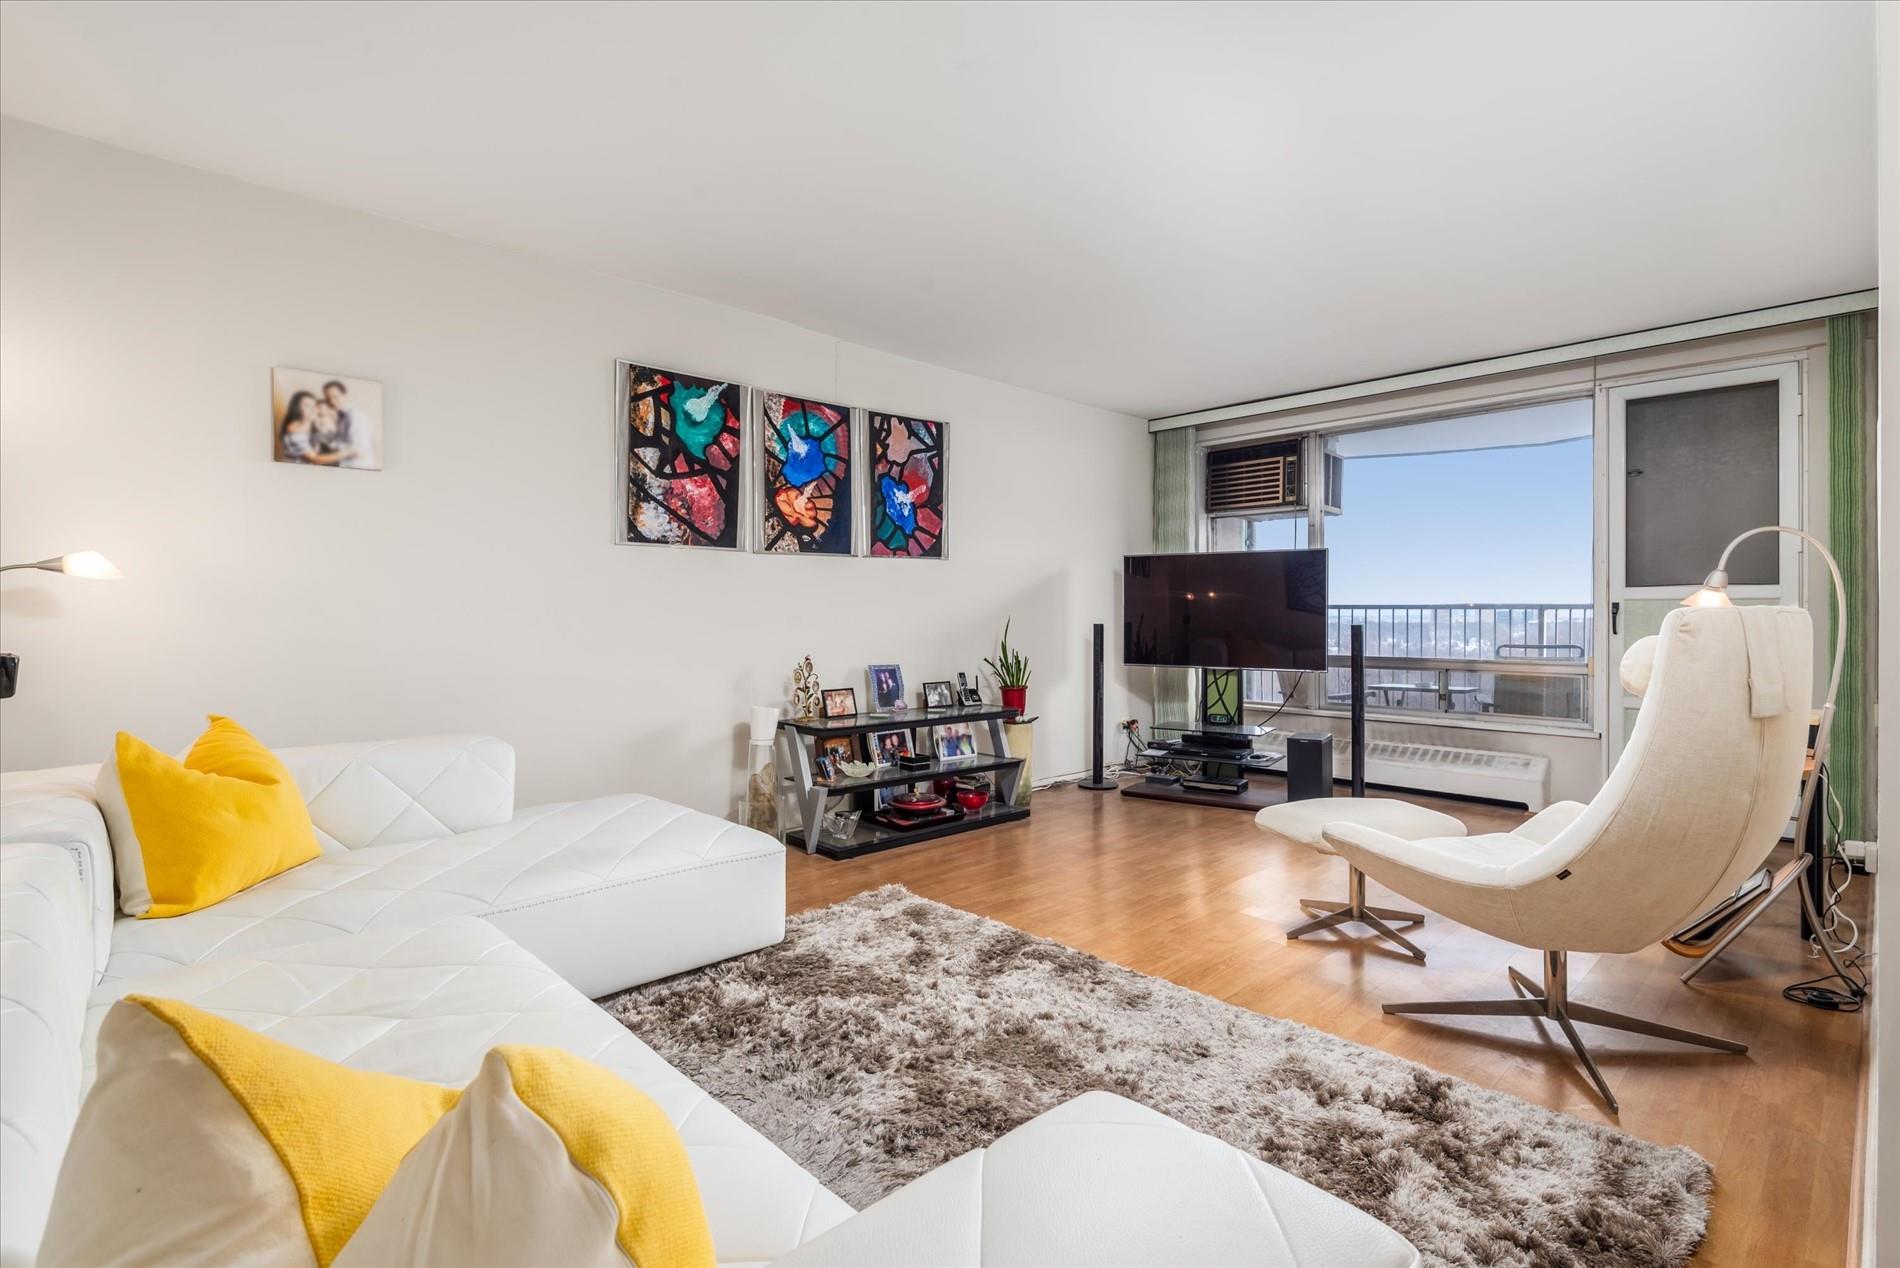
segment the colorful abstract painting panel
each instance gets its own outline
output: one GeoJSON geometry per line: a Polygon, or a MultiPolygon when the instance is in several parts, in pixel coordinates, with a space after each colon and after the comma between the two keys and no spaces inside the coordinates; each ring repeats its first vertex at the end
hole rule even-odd
{"type": "Polygon", "coordinates": [[[761,428],[763,457],[761,549],[768,552],[847,555],[852,551],[851,445],[848,407],[770,393],[765,396],[761,428]]]}
{"type": "Polygon", "coordinates": [[[945,504],[943,453],[943,423],[874,412],[870,415],[872,536],[870,551],[876,556],[938,558],[944,554],[945,504]]]}
{"type": "Polygon", "coordinates": [[[627,541],[733,549],[740,546],[738,524],[741,492],[742,386],[632,364],[627,367],[627,541]]]}

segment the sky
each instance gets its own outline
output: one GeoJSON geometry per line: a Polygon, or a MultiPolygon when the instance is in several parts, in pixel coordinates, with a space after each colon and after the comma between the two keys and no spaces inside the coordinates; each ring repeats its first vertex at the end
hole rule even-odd
{"type": "MultiPolygon", "coordinates": [[[[1549,444],[1416,455],[1348,458],[1344,471],[1343,514],[1327,517],[1325,545],[1330,549],[1330,604],[1558,604],[1591,602],[1593,541],[1591,440],[1580,438],[1549,444]]],[[[1304,525],[1285,521],[1257,526],[1255,548],[1278,548],[1304,544],[1304,525]]]]}

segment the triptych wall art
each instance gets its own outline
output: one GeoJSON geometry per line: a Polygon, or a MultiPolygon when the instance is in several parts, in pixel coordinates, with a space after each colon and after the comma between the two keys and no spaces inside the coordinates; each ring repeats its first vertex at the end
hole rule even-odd
{"type": "Polygon", "coordinates": [[[626,367],[627,476],[626,481],[626,540],[635,542],[735,548],[739,545],[740,467],[743,433],[742,387],[643,366],[626,367]]]}
{"type": "Polygon", "coordinates": [[[763,458],[761,549],[766,552],[849,555],[852,551],[853,503],[850,407],[766,393],[763,397],[761,426],[763,458]]]}
{"type": "Polygon", "coordinates": [[[870,414],[871,447],[871,477],[874,484],[872,554],[884,556],[942,557],[944,516],[941,423],[881,413],[870,414]]]}
{"type": "Polygon", "coordinates": [[[807,555],[944,558],[946,527],[944,423],[852,407],[623,361],[617,365],[617,429],[621,468],[617,539],[622,542],[807,555]]]}

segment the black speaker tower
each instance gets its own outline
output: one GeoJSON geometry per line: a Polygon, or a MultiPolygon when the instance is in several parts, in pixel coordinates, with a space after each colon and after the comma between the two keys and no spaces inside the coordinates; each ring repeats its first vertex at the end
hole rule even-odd
{"type": "Polygon", "coordinates": [[[1091,778],[1080,781],[1078,786],[1084,789],[1098,791],[1115,790],[1119,784],[1105,777],[1103,744],[1104,672],[1104,626],[1100,622],[1093,625],[1093,647],[1092,761],[1091,778]]]}
{"type": "Polygon", "coordinates": [[[1350,632],[1350,686],[1351,694],[1350,715],[1351,793],[1354,798],[1363,798],[1365,794],[1365,774],[1366,742],[1365,738],[1364,625],[1354,624],[1350,632]]]}

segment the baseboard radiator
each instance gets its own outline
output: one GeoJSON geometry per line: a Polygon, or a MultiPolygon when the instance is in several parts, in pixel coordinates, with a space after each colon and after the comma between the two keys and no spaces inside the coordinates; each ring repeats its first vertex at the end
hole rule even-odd
{"type": "MultiPolygon", "coordinates": [[[[1447,746],[1376,741],[1367,743],[1366,782],[1371,785],[1515,803],[1535,813],[1549,805],[1550,761],[1544,756],[1447,746]]],[[[1342,738],[1335,741],[1335,774],[1341,780],[1350,776],[1349,747],[1342,738]]],[[[1273,734],[1260,743],[1264,750],[1284,753],[1284,735],[1273,734]]]]}

